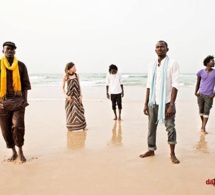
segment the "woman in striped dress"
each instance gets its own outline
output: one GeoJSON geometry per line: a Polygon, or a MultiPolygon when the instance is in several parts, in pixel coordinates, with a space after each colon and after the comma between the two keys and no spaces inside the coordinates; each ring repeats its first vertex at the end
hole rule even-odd
{"type": "Polygon", "coordinates": [[[66,116],[66,123],[67,129],[71,131],[80,130],[86,130],[86,122],[84,114],[84,110],[82,102],[82,96],[80,84],[79,80],[79,76],[76,73],[76,68],[74,63],[71,62],[66,65],[65,70],[65,75],[63,79],[63,85],[62,83],[63,92],[66,98],[65,104],[66,116]],[[67,90],[65,90],[65,86],[67,82],[67,90]]]}

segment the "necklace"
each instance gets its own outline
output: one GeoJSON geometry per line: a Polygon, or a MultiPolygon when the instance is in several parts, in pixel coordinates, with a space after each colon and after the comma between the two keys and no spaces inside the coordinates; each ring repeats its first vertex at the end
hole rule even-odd
{"type": "Polygon", "coordinates": [[[68,73],[69,76],[73,76],[74,74],[75,73],[70,74],[72,73],[68,73]]]}

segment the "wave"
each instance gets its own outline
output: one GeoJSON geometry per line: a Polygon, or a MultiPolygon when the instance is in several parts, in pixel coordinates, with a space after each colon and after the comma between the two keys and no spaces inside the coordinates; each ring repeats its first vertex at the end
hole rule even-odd
{"type": "MultiPolygon", "coordinates": [[[[32,86],[47,87],[58,87],[62,85],[62,82],[63,74],[34,74],[30,75],[30,77],[31,82],[32,86]]],[[[81,73],[83,74],[79,74],[80,78],[80,82],[82,86],[89,87],[103,86],[107,85],[105,83],[106,73],[102,73],[96,74],[97,73],[92,73],[86,74],[88,73],[81,73]]],[[[123,80],[123,84],[126,86],[145,86],[147,81],[147,74],[143,73],[130,73],[132,74],[127,73],[123,73],[122,76],[123,80]]],[[[181,74],[180,77],[180,86],[194,86],[196,82],[196,75],[194,74],[181,74]]]]}

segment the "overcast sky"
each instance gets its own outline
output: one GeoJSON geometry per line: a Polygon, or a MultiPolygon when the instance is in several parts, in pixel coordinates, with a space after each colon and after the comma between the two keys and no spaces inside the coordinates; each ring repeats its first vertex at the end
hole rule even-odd
{"type": "Polygon", "coordinates": [[[109,65],[113,63],[118,66],[120,72],[125,73],[147,72],[148,64],[156,59],[155,50],[155,45],[158,40],[165,40],[169,45],[169,57],[174,58],[179,64],[182,73],[196,73],[199,69],[203,68],[202,61],[206,56],[215,54],[215,0],[103,0],[0,0],[0,22],[1,26],[0,35],[0,44],[6,41],[13,41],[17,44],[16,57],[27,65],[30,74],[37,73],[63,73],[64,68],[66,63],[71,61],[75,63],[79,73],[94,73],[107,72],[109,65]]]}

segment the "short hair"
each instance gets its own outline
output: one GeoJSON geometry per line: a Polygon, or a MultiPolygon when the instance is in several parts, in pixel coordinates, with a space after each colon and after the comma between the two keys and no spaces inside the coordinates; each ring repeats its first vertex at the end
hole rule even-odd
{"type": "Polygon", "coordinates": [[[118,69],[116,65],[112,64],[109,66],[109,71],[110,73],[113,68],[115,70],[118,71],[118,69]]]}
{"type": "Polygon", "coordinates": [[[214,60],[214,56],[210,55],[206,57],[203,61],[203,65],[206,66],[207,66],[207,64],[211,61],[209,60],[214,60]]]}
{"type": "Polygon", "coordinates": [[[168,45],[166,41],[161,40],[157,42],[161,42],[164,43],[167,48],[168,48],[168,45]]]}

